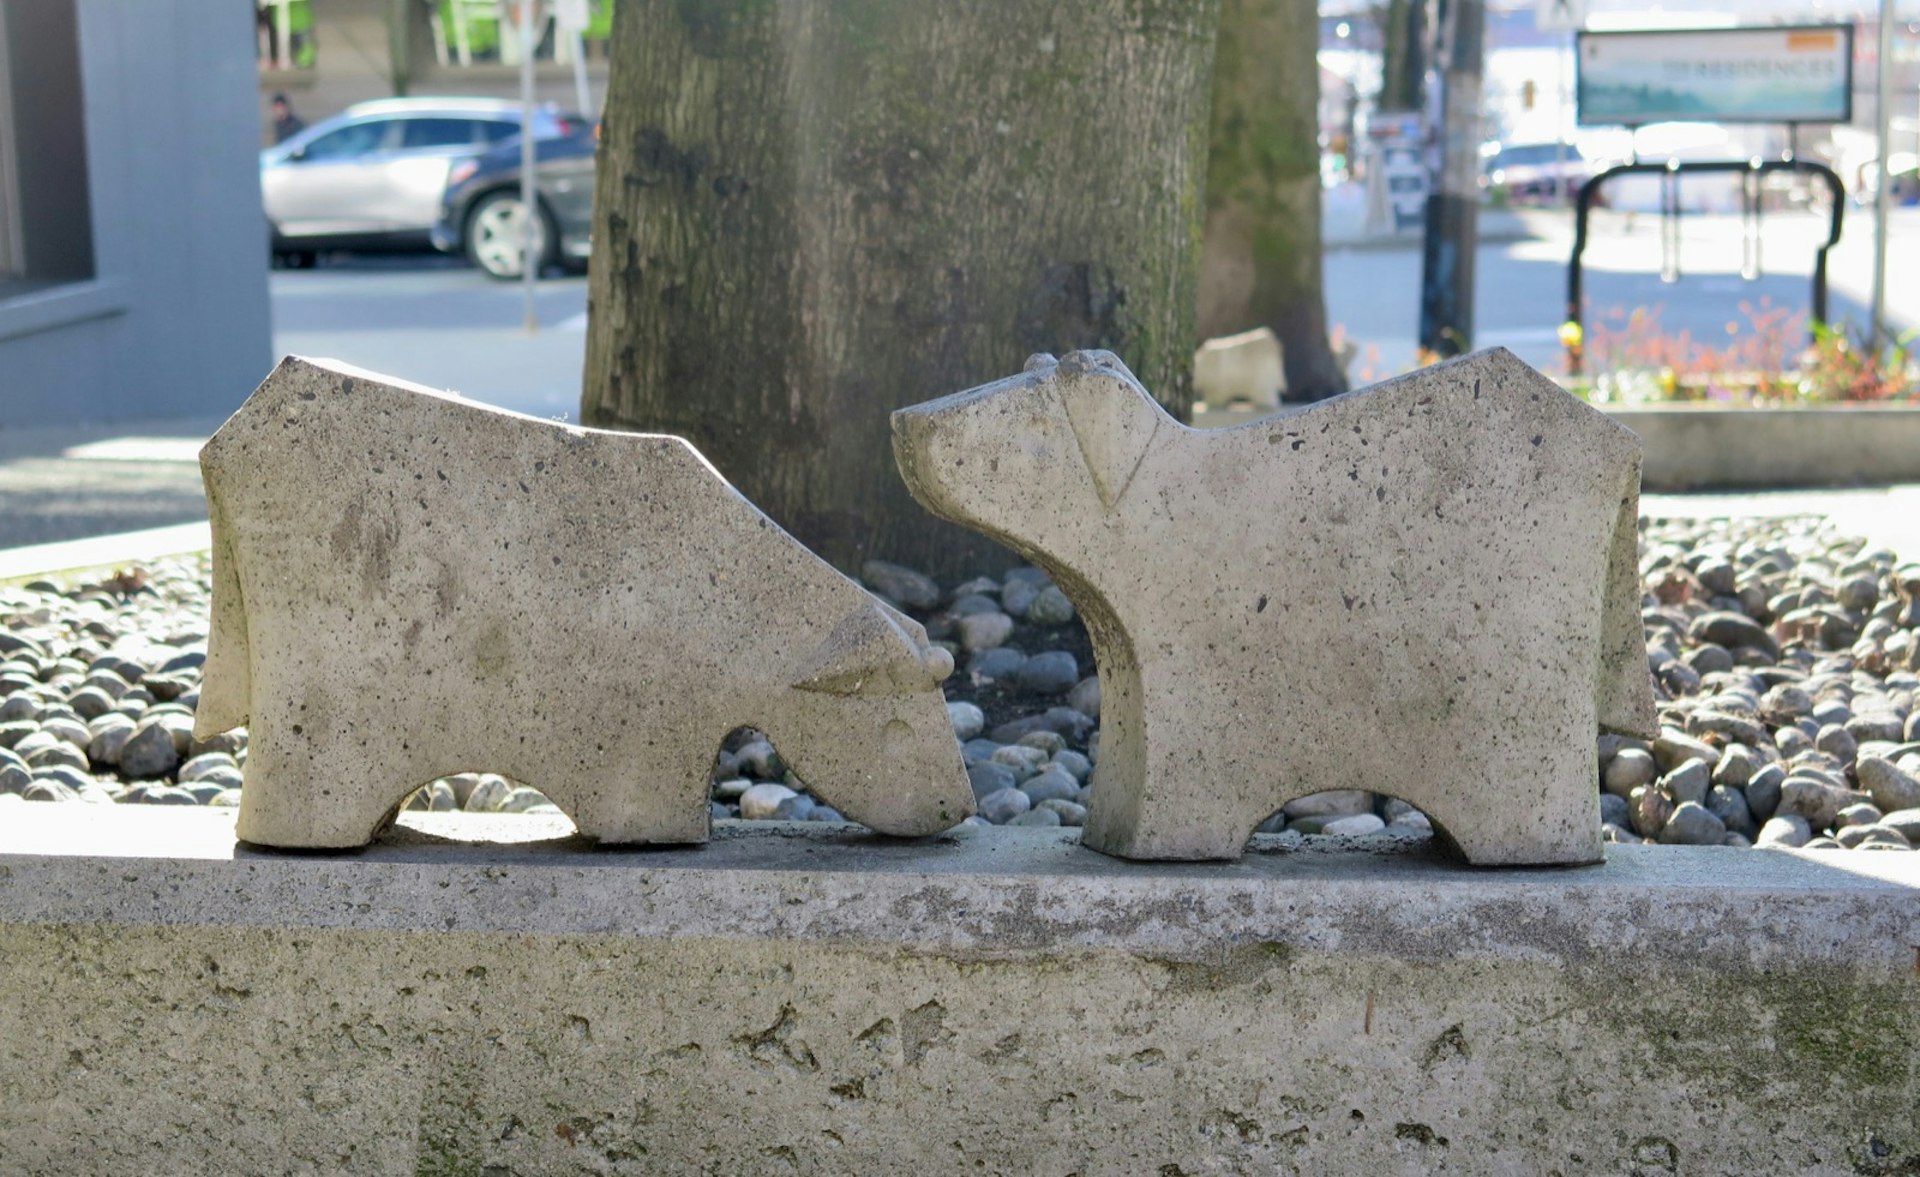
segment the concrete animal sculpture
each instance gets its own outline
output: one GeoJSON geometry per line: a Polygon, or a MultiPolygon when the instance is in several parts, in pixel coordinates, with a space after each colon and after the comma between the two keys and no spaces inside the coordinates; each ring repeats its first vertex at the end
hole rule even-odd
{"type": "Polygon", "coordinates": [[[1211,410],[1227,408],[1237,401],[1245,401],[1257,408],[1276,408],[1286,387],[1281,343],[1269,328],[1261,327],[1234,335],[1205,340],[1195,353],[1193,382],[1195,398],[1211,410]]]}
{"type": "Polygon", "coordinates": [[[953,661],[921,628],[828,566],[761,514],[683,439],[582,429],[496,410],[328,362],[286,359],[201,451],[214,537],[214,617],[195,731],[203,736],[247,723],[251,738],[237,832],[246,841],[288,848],[364,845],[415,786],[459,770],[493,770],[540,787],[589,837],[612,843],[704,841],[709,835],[708,776],[722,736],[739,724],[761,727],[820,798],[881,832],[932,834],[968,817],[973,805],[939,687],[953,661]]]}
{"type": "Polygon", "coordinates": [[[1291,798],[1324,790],[1364,788],[1418,805],[1474,864],[1581,863],[1601,857],[1592,747],[1596,729],[1651,735],[1655,718],[1641,630],[1637,561],[1638,439],[1497,348],[1233,429],[1191,430],[1166,415],[1111,353],[1035,356],[1020,375],[893,414],[896,458],[914,495],[934,513],[988,533],[1047,568],[1087,620],[1102,676],[1102,741],[1083,841],[1095,849],[1135,859],[1234,858],[1257,823],[1291,798]]]}

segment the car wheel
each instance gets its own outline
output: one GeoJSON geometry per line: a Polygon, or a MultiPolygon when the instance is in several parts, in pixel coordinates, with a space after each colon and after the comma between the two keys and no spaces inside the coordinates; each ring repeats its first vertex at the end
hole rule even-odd
{"type": "Polygon", "coordinates": [[[317,257],[315,251],[305,250],[283,250],[274,253],[274,260],[281,268],[291,270],[311,269],[316,265],[317,257]]]}
{"type": "MultiPolygon", "coordinates": [[[[508,280],[521,278],[522,262],[521,238],[524,209],[517,192],[501,191],[484,196],[475,206],[466,221],[465,242],[467,256],[472,263],[495,279],[508,280]]],[[[538,215],[534,225],[534,255],[542,270],[554,261],[558,241],[550,215],[544,205],[538,205],[538,215]]]]}

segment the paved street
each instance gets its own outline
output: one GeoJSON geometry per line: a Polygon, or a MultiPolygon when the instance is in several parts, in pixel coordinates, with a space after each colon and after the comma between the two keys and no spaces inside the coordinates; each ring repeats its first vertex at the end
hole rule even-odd
{"type": "Polygon", "coordinates": [[[448,258],[431,255],[340,255],[309,271],[276,271],[271,274],[275,353],[328,357],[536,416],[577,420],[586,322],[585,276],[549,277],[538,284],[537,305],[540,331],[525,332],[521,285],[495,281],[448,258]]]}

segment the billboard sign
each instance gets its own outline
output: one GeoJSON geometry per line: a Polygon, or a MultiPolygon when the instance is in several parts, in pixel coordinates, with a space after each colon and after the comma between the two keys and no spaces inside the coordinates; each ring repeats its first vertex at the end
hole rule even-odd
{"type": "Polygon", "coordinates": [[[1577,106],[1581,126],[1621,125],[1634,126],[1667,121],[1798,123],[1845,122],[1851,117],[1852,28],[1846,25],[1591,32],[1577,33],[1577,106]]]}

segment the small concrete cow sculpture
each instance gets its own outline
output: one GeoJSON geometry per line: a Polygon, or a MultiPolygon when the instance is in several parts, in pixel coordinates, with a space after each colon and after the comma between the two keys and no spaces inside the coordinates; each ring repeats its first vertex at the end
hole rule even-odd
{"type": "Polygon", "coordinates": [[[1397,795],[1424,810],[1473,864],[1581,863],[1601,857],[1592,747],[1596,728],[1651,735],[1654,715],[1641,629],[1636,555],[1639,451],[1636,437],[1499,349],[1232,429],[1193,431],[1165,414],[1109,352],[1033,357],[1024,374],[893,414],[896,456],[913,494],[934,513],[986,532],[1046,567],[1087,619],[1102,675],[1102,741],[1084,843],[1126,858],[1235,858],[1255,825],[1289,799],[1328,789],[1361,789],[1397,795]]]}
{"type": "Polygon", "coordinates": [[[364,845],[415,786],[460,770],[494,770],[540,787],[590,837],[609,843],[705,841],[709,834],[709,773],[722,736],[736,725],[760,726],[822,799],[881,832],[924,836],[969,816],[973,804],[939,686],[953,662],[919,627],[835,571],[756,510],[683,439],[581,429],[496,410],[332,364],[288,358],[206,445],[201,457],[214,533],[214,619],[195,731],[203,736],[249,723],[251,742],[237,832],[246,841],[290,848],[364,845]]]}

